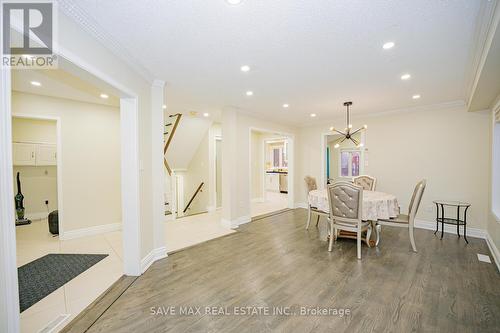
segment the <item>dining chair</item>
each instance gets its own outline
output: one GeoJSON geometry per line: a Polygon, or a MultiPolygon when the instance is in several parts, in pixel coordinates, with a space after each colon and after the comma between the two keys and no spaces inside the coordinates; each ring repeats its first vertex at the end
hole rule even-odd
{"type": "Polygon", "coordinates": [[[357,258],[361,260],[361,248],[362,232],[367,231],[367,239],[369,239],[371,232],[371,221],[362,221],[363,188],[350,182],[342,181],[338,181],[328,186],[327,194],[329,199],[330,209],[329,219],[330,225],[330,238],[328,251],[332,252],[333,241],[337,239],[337,231],[343,230],[356,233],[357,247],[357,258]]]}
{"type": "MultiPolygon", "coordinates": [[[[421,202],[422,197],[426,186],[426,181],[425,179],[418,182],[414,189],[413,194],[410,201],[409,207],[408,214],[400,214],[395,218],[379,220],[377,221],[377,225],[380,225],[402,227],[408,228],[410,241],[413,251],[417,253],[414,237],[414,224],[416,215],[421,202]]],[[[379,236],[379,231],[376,234],[376,245],[378,245],[380,239],[379,236]]]]}
{"type": "Polygon", "coordinates": [[[319,222],[321,216],[327,217],[330,215],[326,212],[324,212],[320,210],[316,207],[311,206],[309,202],[309,192],[314,191],[312,190],[317,190],[317,183],[315,178],[310,176],[307,176],[303,179],[306,183],[307,188],[308,210],[308,218],[306,226],[306,231],[309,227],[310,223],[312,215],[312,214],[316,214],[317,215],[317,219],[316,226],[318,226],[319,222]]]}
{"type": "Polygon", "coordinates": [[[361,175],[353,178],[353,183],[357,185],[362,187],[365,190],[375,191],[377,178],[366,175],[361,175]]]}

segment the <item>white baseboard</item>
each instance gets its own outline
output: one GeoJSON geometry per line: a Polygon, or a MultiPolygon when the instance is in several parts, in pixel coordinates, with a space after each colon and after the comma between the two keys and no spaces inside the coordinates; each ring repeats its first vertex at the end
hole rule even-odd
{"type": "MultiPolygon", "coordinates": [[[[417,228],[430,230],[435,231],[436,229],[436,221],[430,221],[419,219],[415,219],[415,227],[417,228]]],[[[467,227],[467,237],[486,239],[487,232],[483,229],[467,227]]],[[[444,228],[444,232],[447,233],[456,234],[456,226],[445,224],[444,228]]],[[[463,228],[461,225],[460,230],[462,237],[463,235],[463,228]]],[[[439,232],[441,232],[441,224],[439,224],[439,232]]]]}
{"type": "Polygon", "coordinates": [[[214,206],[207,206],[206,208],[207,212],[212,212],[216,211],[216,207],[214,206]]]}
{"type": "Polygon", "coordinates": [[[296,209],[299,208],[308,209],[308,207],[307,203],[303,202],[298,202],[300,203],[295,203],[295,207],[296,209]]]}
{"type": "Polygon", "coordinates": [[[262,197],[258,197],[260,198],[254,198],[250,201],[253,203],[261,203],[265,202],[265,199],[262,197]]]}
{"type": "Polygon", "coordinates": [[[486,237],[486,241],[490,251],[496,264],[498,270],[500,273],[500,252],[490,235],[487,232],[486,237]]]}
{"type": "Polygon", "coordinates": [[[221,222],[222,226],[223,226],[230,229],[235,229],[239,227],[241,225],[251,222],[251,216],[244,216],[233,220],[221,219],[221,222]]]}
{"type": "Polygon", "coordinates": [[[154,249],[147,255],[141,260],[141,271],[142,273],[146,272],[149,267],[155,262],[158,260],[165,258],[168,256],[166,247],[159,247],[161,248],[154,249]]]}
{"type": "Polygon", "coordinates": [[[69,231],[66,231],[59,235],[60,240],[66,240],[95,235],[110,232],[117,231],[121,230],[121,223],[111,223],[113,224],[108,224],[91,227],[78,229],[69,231]]]}
{"type": "Polygon", "coordinates": [[[25,214],[25,217],[30,220],[34,221],[38,220],[45,219],[48,217],[49,213],[45,212],[37,212],[33,213],[25,214]]]}

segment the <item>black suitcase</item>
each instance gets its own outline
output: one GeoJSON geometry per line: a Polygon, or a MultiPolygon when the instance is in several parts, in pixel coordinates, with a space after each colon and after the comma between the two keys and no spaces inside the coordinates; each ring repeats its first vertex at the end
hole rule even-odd
{"type": "Polygon", "coordinates": [[[54,235],[58,235],[59,234],[58,227],[58,210],[54,210],[56,211],[51,212],[48,217],[48,221],[49,229],[50,233],[54,235]]]}

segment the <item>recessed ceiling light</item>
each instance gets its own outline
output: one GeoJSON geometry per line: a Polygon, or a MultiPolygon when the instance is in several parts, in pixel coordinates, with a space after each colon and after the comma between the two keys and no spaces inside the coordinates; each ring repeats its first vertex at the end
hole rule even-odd
{"type": "Polygon", "coordinates": [[[401,80],[409,80],[411,77],[411,75],[409,74],[404,74],[401,76],[401,80]]]}
{"type": "Polygon", "coordinates": [[[253,94],[253,91],[247,91],[246,94],[248,96],[253,96],[254,92],[253,94]]]}
{"type": "Polygon", "coordinates": [[[203,113],[204,118],[205,117],[209,117],[210,115],[211,114],[204,112],[206,113],[203,113]]]}
{"type": "Polygon", "coordinates": [[[283,104],[283,108],[289,108],[289,104],[283,104]]]}
{"type": "Polygon", "coordinates": [[[104,99],[107,99],[109,96],[106,94],[102,93],[101,95],[100,93],[100,97],[104,99]]]}
{"type": "Polygon", "coordinates": [[[311,117],[313,118],[317,116],[315,113],[311,113],[310,116],[311,117]]]}
{"type": "Polygon", "coordinates": [[[162,107],[164,109],[166,109],[167,107],[164,103],[162,107]]]}
{"type": "Polygon", "coordinates": [[[383,49],[390,49],[394,47],[395,45],[395,43],[393,42],[387,42],[383,44],[383,49]]]}
{"type": "Polygon", "coordinates": [[[421,96],[422,95],[416,94],[411,97],[414,99],[419,99],[421,96]]]}
{"type": "Polygon", "coordinates": [[[251,68],[249,67],[251,66],[246,65],[242,65],[244,66],[241,66],[240,70],[243,72],[249,72],[251,68]]]}
{"type": "Polygon", "coordinates": [[[226,0],[227,3],[231,5],[237,5],[241,3],[243,1],[241,0],[226,0]]]}
{"type": "Polygon", "coordinates": [[[36,86],[41,86],[41,83],[37,81],[31,81],[31,83],[30,81],[31,85],[36,86]]]}

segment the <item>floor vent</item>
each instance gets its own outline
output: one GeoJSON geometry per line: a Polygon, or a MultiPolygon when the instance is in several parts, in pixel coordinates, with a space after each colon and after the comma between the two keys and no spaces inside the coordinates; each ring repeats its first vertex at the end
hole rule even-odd
{"type": "Polygon", "coordinates": [[[50,333],[55,332],[57,328],[65,322],[70,316],[70,314],[62,314],[60,315],[49,323],[46,327],[39,331],[39,333],[50,333]]]}
{"type": "Polygon", "coordinates": [[[491,263],[491,260],[489,256],[488,255],[478,254],[477,253],[478,259],[478,260],[482,262],[491,263]]]}

